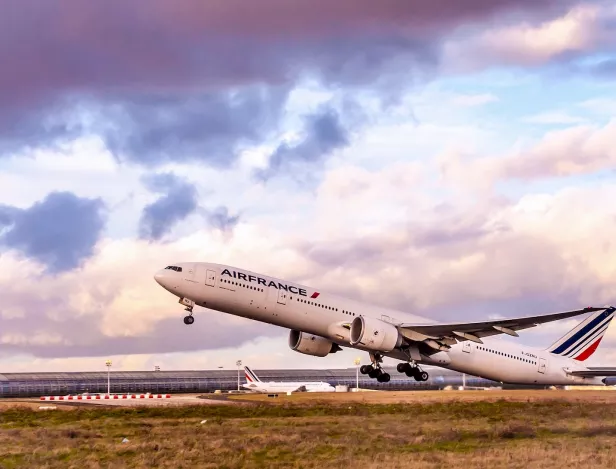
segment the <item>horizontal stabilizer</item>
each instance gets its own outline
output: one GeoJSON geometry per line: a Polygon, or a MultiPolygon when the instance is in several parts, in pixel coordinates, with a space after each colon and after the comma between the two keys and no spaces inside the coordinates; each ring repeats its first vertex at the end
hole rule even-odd
{"type": "Polygon", "coordinates": [[[573,376],[586,377],[616,377],[616,367],[590,367],[584,370],[570,371],[567,373],[573,376]]]}

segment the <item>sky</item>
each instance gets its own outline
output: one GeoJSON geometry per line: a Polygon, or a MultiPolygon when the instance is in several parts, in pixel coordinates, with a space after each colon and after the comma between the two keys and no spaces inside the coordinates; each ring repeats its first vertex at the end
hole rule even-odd
{"type": "MultiPolygon", "coordinates": [[[[116,370],[235,368],[236,359],[257,369],[350,367],[357,356],[367,363],[368,355],[349,349],[321,358],[298,354],[288,347],[288,330],[196,307],[194,325],[184,325],[182,305],[152,280],[156,270],[175,262],[198,261],[224,263],[440,321],[456,321],[541,314],[616,303],[616,6],[609,1],[547,0],[379,0],[262,0],[256,3],[233,0],[144,0],[103,2],[0,0],[0,291],[0,372],[104,370],[108,358],[116,370]]],[[[579,321],[551,323],[521,333],[518,342],[546,348],[579,321]]],[[[616,326],[611,327],[590,365],[616,364],[616,326]]]]}

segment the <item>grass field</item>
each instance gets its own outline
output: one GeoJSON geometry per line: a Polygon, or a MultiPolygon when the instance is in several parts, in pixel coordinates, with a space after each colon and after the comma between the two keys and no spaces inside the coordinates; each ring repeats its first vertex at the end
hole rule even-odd
{"type": "Polygon", "coordinates": [[[335,467],[386,468],[540,468],[575,467],[616,468],[616,392],[515,391],[511,392],[490,391],[457,393],[429,392],[394,393],[300,394],[270,399],[260,396],[232,397],[244,401],[244,405],[225,405],[119,408],[97,407],[72,407],[70,411],[41,411],[14,403],[0,407],[0,468],[50,468],[312,468],[335,467]]]}

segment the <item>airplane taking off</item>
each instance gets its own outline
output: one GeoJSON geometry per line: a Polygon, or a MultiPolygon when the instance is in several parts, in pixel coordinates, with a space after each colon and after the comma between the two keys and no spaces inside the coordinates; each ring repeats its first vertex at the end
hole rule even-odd
{"type": "Polygon", "coordinates": [[[328,383],[324,382],[263,382],[258,377],[249,367],[245,366],[244,369],[247,383],[242,385],[242,387],[259,392],[273,393],[274,392],[294,392],[298,391],[313,392],[335,392],[335,388],[328,383]]]}
{"type": "Polygon", "coordinates": [[[363,365],[359,370],[382,383],[392,379],[382,368],[383,356],[401,360],[396,370],[419,381],[427,381],[428,375],[419,365],[433,365],[508,384],[570,385],[574,384],[597,385],[605,384],[605,377],[616,376],[616,368],[585,367],[582,363],[595,352],[614,316],[615,307],[592,307],[538,316],[460,323],[444,323],[318,291],[310,287],[222,264],[191,262],[171,265],[157,272],[154,277],[157,283],[176,296],[189,313],[184,319],[185,325],[194,323],[193,309],[195,305],[290,329],[289,348],[300,353],[321,357],[341,351],[344,346],[369,352],[371,365],[363,365]],[[503,334],[518,337],[517,331],[554,321],[585,314],[593,313],[547,349],[541,349],[493,338],[484,342],[483,338],[503,334]]]}

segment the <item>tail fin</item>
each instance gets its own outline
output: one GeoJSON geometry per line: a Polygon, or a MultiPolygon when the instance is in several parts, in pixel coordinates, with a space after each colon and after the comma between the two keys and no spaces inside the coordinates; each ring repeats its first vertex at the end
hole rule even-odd
{"type": "Polygon", "coordinates": [[[575,359],[579,361],[583,361],[589,358],[595,351],[598,347],[611,321],[614,317],[615,307],[609,307],[602,311],[595,312],[547,349],[551,353],[575,359]]]}
{"type": "Polygon", "coordinates": [[[253,371],[247,366],[244,367],[246,380],[249,382],[261,382],[261,381],[253,371]]]}

